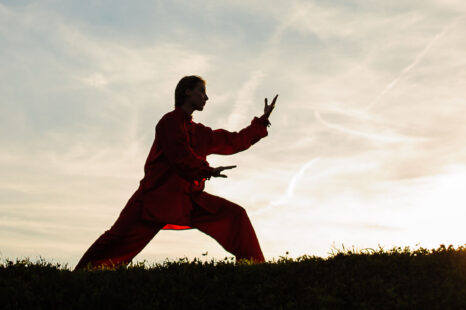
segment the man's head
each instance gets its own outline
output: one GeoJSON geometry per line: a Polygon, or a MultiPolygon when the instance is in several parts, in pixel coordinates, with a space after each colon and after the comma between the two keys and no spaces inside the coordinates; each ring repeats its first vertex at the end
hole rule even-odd
{"type": "Polygon", "coordinates": [[[192,106],[194,110],[198,110],[202,111],[205,103],[208,99],[205,88],[205,81],[201,77],[194,75],[183,77],[178,83],[175,90],[175,107],[179,107],[185,104],[192,106]]]}

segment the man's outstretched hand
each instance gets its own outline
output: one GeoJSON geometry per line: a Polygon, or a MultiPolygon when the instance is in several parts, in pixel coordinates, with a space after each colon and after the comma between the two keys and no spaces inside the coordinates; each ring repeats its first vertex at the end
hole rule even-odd
{"type": "Polygon", "coordinates": [[[276,100],[278,96],[278,93],[273,99],[272,103],[269,105],[267,105],[267,98],[265,98],[264,113],[265,117],[268,119],[275,106],[276,100]]]}
{"type": "Polygon", "coordinates": [[[213,169],[213,173],[212,176],[215,177],[222,177],[226,178],[227,176],[220,173],[223,171],[223,170],[235,168],[237,166],[235,165],[231,166],[223,166],[217,167],[213,169]]]}

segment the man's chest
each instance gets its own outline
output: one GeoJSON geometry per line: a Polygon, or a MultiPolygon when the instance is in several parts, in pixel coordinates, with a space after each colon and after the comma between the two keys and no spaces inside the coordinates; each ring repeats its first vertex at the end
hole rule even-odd
{"type": "Polygon", "coordinates": [[[186,128],[188,143],[196,154],[200,156],[205,157],[206,155],[206,150],[207,146],[208,138],[201,128],[197,126],[195,125],[197,124],[187,122],[185,128],[186,128]]]}

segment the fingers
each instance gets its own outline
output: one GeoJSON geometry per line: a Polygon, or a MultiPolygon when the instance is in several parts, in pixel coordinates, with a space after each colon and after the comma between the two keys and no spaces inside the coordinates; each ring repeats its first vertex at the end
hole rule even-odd
{"type": "Polygon", "coordinates": [[[220,177],[227,178],[227,176],[223,174],[216,174],[218,175],[213,175],[213,177],[220,177]]]}
{"type": "MultiPolygon", "coordinates": [[[[275,104],[277,97],[278,99],[278,95],[277,93],[273,99],[272,103],[269,105],[273,106],[275,104]]],[[[265,107],[267,107],[267,98],[265,98],[265,107]]]]}
{"type": "Polygon", "coordinates": [[[221,168],[221,170],[230,169],[238,167],[235,165],[231,165],[233,166],[222,166],[218,168],[221,168]]]}
{"type": "Polygon", "coordinates": [[[223,174],[219,173],[223,171],[223,170],[230,169],[238,167],[236,165],[232,165],[230,166],[221,166],[214,168],[214,172],[212,176],[215,177],[220,177],[227,178],[227,176],[223,174]]]}

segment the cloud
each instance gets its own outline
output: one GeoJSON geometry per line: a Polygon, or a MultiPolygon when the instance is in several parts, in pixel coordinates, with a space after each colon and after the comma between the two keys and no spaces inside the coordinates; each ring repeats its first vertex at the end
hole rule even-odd
{"type": "Polygon", "coordinates": [[[230,128],[236,130],[241,126],[245,124],[249,121],[250,115],[250,108],[253,104],[254,93],[258,85],[264,77],[264,73],[260,70],[256,70],[251,72],[249,78],[238,91],[238,96],[232,110],[231,109],[230,114],[224,128],[230,128]]]}
{"type": "Polygon", "coordinates": [[[371,109],[373,106],[379,103],[387,92],[394,88],[397,84],[404,76],[408,75],[410,71],[414,69],[417,65],[425,56],[435,43],[439,40],[446,34],[449,29],[453,27],[458,23],[461,18],[461,16],[450,23],[440,32],[435,35],[427,44],[408,66],[403,69],[400,74],[383,89],[380,94],[378,94],[376,98],[366,107],[367,110],[371,109]]]}
{"type": "MultiPolygon", "coordinates": [[[[412,225],[426,194],[441,183],[452,191],[437,192],[434,202],[440,204],[442,195],[456,196],[458,200],[449,202],[452,214],[464,200],[459,188],[446,185],[461,182],[461,177],[448,169],[465,165],[464,86],[466,82],[464,20],[465,5],[460,1],[424,1],[393,1],[389,3],[300,1],[280,2],[213,1],[184,3],[143,2],[129,5],[118,1],[95,3],[41,1],[0,5],[1,122],[0,139],[0,207],[7,216],[1,227],[8,237],[8,253],[20,254],[35,242],[49,242],[43,250],[76,261],[84,248],[112,224],[143,176],[143,164],[154,138],[154,127],[159,118],[173,107],[173,91],[178,80],[185,74],[199,74],[208,80],[209,101],[204,112],[194,114],[195,120],[212,127],[238,130],[263,111],[263,99],[280,93],[267,137],[246,151],[232,156],[209,156],[211,164],[239,164],[226,180],[210,180],[207,190],[243,205],[249,210],[267,257],[283,253],[289,245],[295,252],[326,253],[332,242],[347,241],[359,244],[401,242],[408,231],[410,240],[416,239],[415,229],[428,234],[428,225],[436,213],[433,202],[423,215],[427,222],[412,225]],[[76,251],[67,248],[59,249],[67,240],[77,244],[76,251]],[[21,236],[7,222],[25,226],[21,236]],[[55,229],[58,235],[70,235],[66,240],[51,236],[55,229]],[[75,227],[75,233],[68,232],[64,226],[75,227]]],[[[225,255],[214,241],[194,232],[162,234],[142,257],[155,257],[156,253],[200,255],[185,239],[189,237],[202,243],[215,255],[225,255]]],[[[430,234],[430,240],[441,240],[430,234]]]]}
{"type": "Polygon", "coordinates": [[[421,138],[398,137],[394,136],[387,136],[371,133],[366,133],[351,129],[347,128],[334,124],[332,124],[323,119],[318,111],[314,111],[315,118],[322,124],[327,127],[344,133],[361,137],[371,140],[375,141],[386,142],[422,142],[427,139],[421,138]]]}
{"type": "Polygon", "coordinates": [[[289,203],[294,197],[295,193],[294,193],[296,185],[310,165],[315,164],[316,161],[318,161],[318,158],[313,158],[305,163],[305,164],[301,166],[300,170],[295,174],[293,176],[290,180],[285,194],[278,199],[273,201],[266,207],[252,212],[252,215],[255,216],[266,212],[270,212],[275,206],[279,205],[283,205],[289,203]]]}

